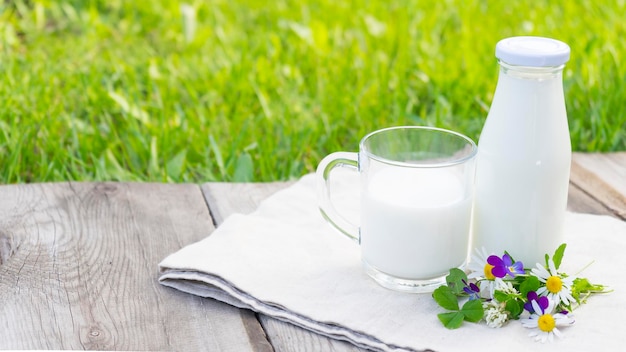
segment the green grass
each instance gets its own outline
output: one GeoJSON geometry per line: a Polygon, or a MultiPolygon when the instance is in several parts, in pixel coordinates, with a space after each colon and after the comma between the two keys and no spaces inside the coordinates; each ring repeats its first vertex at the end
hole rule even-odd
{"type": "Polygon", "coordinates": [[[322,156],[337,150],[356,150],[359,139],[368,131],[394,125],[431,125],[456,130],[477,140],[495,89],[498,71],[493,49],[498,39],[515,35],[540,35],[560,39],[571,45],[573,55],[565,70],[564,81],[573,149],[580,151],[626,151],[626,43],[626,6],[624,2],[582,1],[555,2],[551,1],[282,1],[188,0],[191,11],[181,12],[182,1],[85,1],[20,0],[0,3],[0,183],[76,180],[121,180],[171,182],[242,181],[268,181],[293,178],[313,171],[322,156]]]}

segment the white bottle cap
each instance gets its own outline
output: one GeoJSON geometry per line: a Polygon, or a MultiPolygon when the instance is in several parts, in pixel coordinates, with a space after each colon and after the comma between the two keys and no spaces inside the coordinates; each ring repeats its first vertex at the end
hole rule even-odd
{"type": "Polygon", "coordinates": [[[554,39],[541,37],[523,36],[513,37],[504,39],[498,42],[496,46],[496,57],[506,63],[512,65],[541,67],[550,66],[559,66],[564,64],[569,60],[570,54],[570,47],[565,43],[554,39]]]}

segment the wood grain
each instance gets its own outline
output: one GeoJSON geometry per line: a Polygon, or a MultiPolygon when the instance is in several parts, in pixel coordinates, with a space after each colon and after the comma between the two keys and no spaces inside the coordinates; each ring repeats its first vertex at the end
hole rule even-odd
{"type": "Polygon", "coordinates": [[[0,245],[2,256],[0,268],[0,349],[149,350],[271,351],[271,347],[254,315],[215,301],[200,298],[163,287],[157,283],[158,270],[157,264],[167,255],[210,234],[213,226],[199,186],[193,185],[131,184],[119,183],[64,183],[50,184],[13,185],[0,187],[0,245]]]}
{"type": "Polygon", "coordinates": [[[612,216],[614,215],[607,207],[574,184],[570,181],[569,187],[567,209],[569,211],[580,213],[585,213],[597,215],[607,215],[612,216]]]}
{"type": "Polygon", "coordinates": [[[591,198],[602,204],[608,211],[612,215],[626,221],[626,152],[619,153],[601,154],[594,154],[575,153],[572,162],[570,182],[591,198]]]}
{"type": "Polygon", "coordinates": [[[259,318],[276,352],[305,351],[325,351],[348,352],[359,352],[366,351],[353,345],[348,342],[331,339],[318,335],[308,330],[293,326],[294,325],[260,314],[259,318]]]}

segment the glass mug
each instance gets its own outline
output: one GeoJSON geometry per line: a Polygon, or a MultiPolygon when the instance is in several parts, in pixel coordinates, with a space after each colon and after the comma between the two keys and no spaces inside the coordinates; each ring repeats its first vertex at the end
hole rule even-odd
{"type": "Polygon", "coordinates": [[[438,128],[411,126],[402,126],[383,129],[368,134],[361,140],[358,153],[336,152],[325,157],[318,166],[317,173],[319,207],[323,217],[340,232],[359,243],[365,272],[381,285],[394,290],[406,292],[430,292],[445,282],[445,277],[451,268],[464,266],[468,258],[470,227],[477,146],[471,139],[458,133],[438,128]],[[337,211],[331,199],[330,183],[332,171],[337,167],[348,168],[359,172],[361,205],[360,216],[360,227],[354,224],[337,211]]]}

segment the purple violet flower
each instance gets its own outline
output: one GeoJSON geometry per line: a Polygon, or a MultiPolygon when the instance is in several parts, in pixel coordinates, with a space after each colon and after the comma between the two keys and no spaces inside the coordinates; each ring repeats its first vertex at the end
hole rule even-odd
{"type": "Polygon", "coordinates": [[[547,297],[543,296],[539,297],[535,291],[530,291],[527,295],[527,301],[524,305],[524,309],[525,309],[532,314],[536,312],[535,311],[532,304],[532,301],[536,301],[538,306],[541,308],[542,312],[537,312],[537,314],[543,314],[543,312],[547,309],[549,305],[549,301],[547,297]]]}
{"type": "Polygon", "coordinates": [[[465,286],[463,287],[463,291],[469,295],[469,300],[473,300],[480,299],[480,289],[477,285],[473,283],[469,283],[469,284],[464,280],[462,280],[465,286]]]}
{"type": "Polygon", "coordinates": [[[492,255],[487,258],[487,263],[493,266],[492,270],[492,274],[496,277],[501,278],[505,277],[507,274],[512,277],[525,273],[524,268],[522,262],[518,261],[514,263],[512,259],[508,254],[504,254],[502,258],[492,255]]]}

